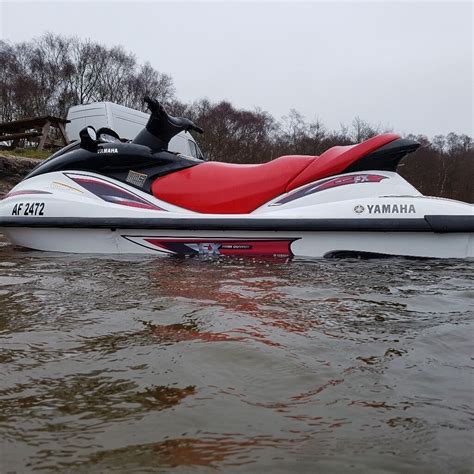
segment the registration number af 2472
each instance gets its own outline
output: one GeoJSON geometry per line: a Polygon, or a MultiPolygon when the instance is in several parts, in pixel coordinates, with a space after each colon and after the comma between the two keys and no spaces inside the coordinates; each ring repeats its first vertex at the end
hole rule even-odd
{"type": "Polygon", "coordinates": [[[13,208],[11,215],[34,216],[43,216],[44,212],[45,204],[42,202],[28,202],[26,203],[17,203],[13,208]]]}

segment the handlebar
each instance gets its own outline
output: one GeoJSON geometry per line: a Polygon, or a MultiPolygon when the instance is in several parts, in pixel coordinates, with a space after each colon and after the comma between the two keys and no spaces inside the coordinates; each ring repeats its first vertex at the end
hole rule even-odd
{"type": "Polygon", "coordinates": [[[149,97],[150,96],[144,96],[144,101],[147,105],[153,117],[160,119],[164,119],[170,124],[176,127],[181,128],[186,131],[193,130],[201,134],[205,131],[189,119],[182,117],[174,117],[168,114],[166,110],[162,104],[158,101],[149,97]]]}

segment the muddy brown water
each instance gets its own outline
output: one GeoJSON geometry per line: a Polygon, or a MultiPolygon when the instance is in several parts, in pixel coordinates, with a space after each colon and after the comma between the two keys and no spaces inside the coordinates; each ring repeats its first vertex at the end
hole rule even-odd
{"type": "Polygon", "coordinates": [[[296,260],[289,262],[271,260],[78,256],[17,250],[1,239],[0,243],[0,473],[46,472],[297,472],[384,472],[469,473],[473,467],[473,376],[474,280],[472,260],[296,260]]]}

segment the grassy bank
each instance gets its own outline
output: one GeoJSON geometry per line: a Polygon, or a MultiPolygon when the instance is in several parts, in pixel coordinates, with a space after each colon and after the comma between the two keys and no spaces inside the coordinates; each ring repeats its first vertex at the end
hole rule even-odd
{"type": "Polygon", "coordinates": [[[31,148],[29,149],[17,148],[13,150],[0,150],[0,155],[4,156],[29,158],[36,159],[45,159],[55,152],[54,151],[48,150],[39,150],[31,148]]]}
{"type": "Polygon", "coordinates": [[[19,150],[24,153],[18,153],[18,150],[6,150],[4,151],[0,151],[0,197],[10,190],[15,185],[20,181],[40,162],[50,155],[50,152],[34,150],[19,150]]]}

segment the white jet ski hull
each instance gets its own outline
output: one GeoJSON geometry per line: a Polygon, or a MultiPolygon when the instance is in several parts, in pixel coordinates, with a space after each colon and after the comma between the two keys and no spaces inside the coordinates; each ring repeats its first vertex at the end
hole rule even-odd
{"type": "MultiPolygon", "coordinates": [[[[352,183],[341,192],[340,186],[313,193],[299,189],[278,197],[249,214],[202,214],[173,206],[122,182],[90,172],[69,171],[49,173],[30,178],[17,185],[0,203],[0,230],[14,245],[44,251],[99,254],[199,255],[297,257],[368,256],[392,256],[451,258],[474,257],[474,214],[472,205],[452,200],[425,197],[396,173],[385,171],[367,171],[336,176],[333,180],[344,179],[352,183]],[[120,191],[120,196],[97,194],[78,184],[75,175],[120,191]],[[366,177],[375,175],[383,179],[369,181],[366,177]]],[[[317,190],[319,181],[310,185],[317,190]]]]}

